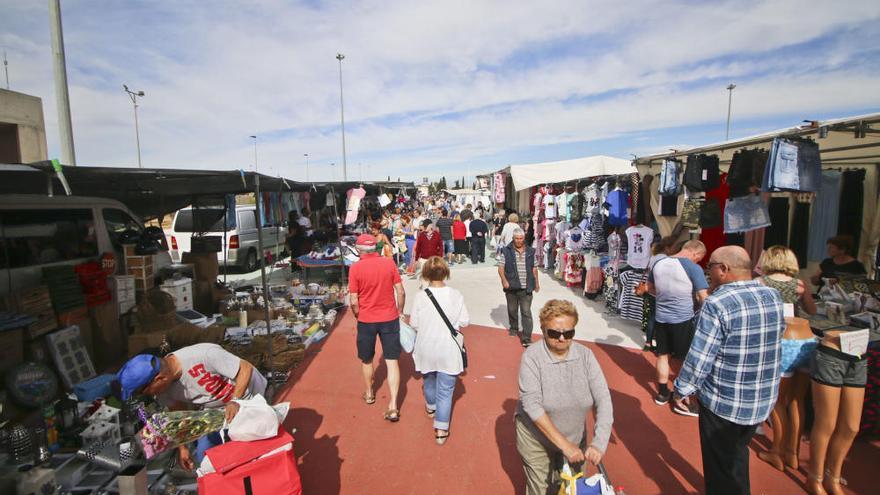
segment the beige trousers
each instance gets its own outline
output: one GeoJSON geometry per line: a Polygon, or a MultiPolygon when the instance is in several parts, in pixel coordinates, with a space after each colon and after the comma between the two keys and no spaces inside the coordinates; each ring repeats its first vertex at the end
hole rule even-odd
{"type": "Polygon", "coordinates": [[[523,467],[526,477],[526,495],[555,495],[558,489],[558,474],[561,469],[561,454],[548,452],[547,448],[541,443],[517,416],[515,421],[516,426],[517,449],[523,461],[523,467]]]}

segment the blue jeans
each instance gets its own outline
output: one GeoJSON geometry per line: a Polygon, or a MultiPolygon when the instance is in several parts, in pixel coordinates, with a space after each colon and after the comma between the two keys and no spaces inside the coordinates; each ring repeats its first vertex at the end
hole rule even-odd
{"type": "Polygon", "coordinates": [[[444,249],[444,256],[446,256],[452,253],[454,253],[454,240],[449,239],[451,240],[445,240],[443,241],[444,249]]]}
{"type": "Polygon", "coordinates": [[[733,233],[744,232],[764,227],[770,226],[769,210],[767,205],[760,195],[751,194],[741,197],[731,198],[727,200],[724,214],[724,233],[733,233]]]}
{"type": "Polygon", "coordinates": [[[411,264],[412,260],[412,256],[416,241],[413,237],[407,236],[405,242],[408,251],[404,255],[404,262],[407,266],[411,264]]]}
{"type": "Polygon", "coordinates": [[[196,448],[194,457],[195,465],[197,468],[201,463],[207,450],[215,446],[223,444],[219,431],[217,431],[200,438],[196,442],[196,448]]]}
{"type": "Polygon", "coordinates": [[[457,380],[457,375],[452,375],[441,372],[430,372],[428,373],[423,373],[423,390],[427,408],[435,411],[433,427],[436,429],[448,431],[449,429],[453,399],[453,395],[457,380]]]}

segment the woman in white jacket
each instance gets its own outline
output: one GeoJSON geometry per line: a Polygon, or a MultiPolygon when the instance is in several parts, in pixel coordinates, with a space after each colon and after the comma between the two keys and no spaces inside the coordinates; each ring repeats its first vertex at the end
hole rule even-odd
{"type": "Polygon", "coordinates": [[[464,342],[459,330],[469,324],[469,315],[461,293],[445,284],[450,272],[447,264],[441,257],[433,256],[426,261],[422,269],[422,278],[428,283],[428,287],[415,295],[410,318],[410,325],[418,332],[413,354],[416,370],[423,374],[423,388],[428,416],[434,418],[434,435],[437,445],[444,445],[449,435],[453,396],[458,377],[464,370],[461,350],[464,342]],[[455,336],[430,298],[429,291],[455,330],[455,336]]]}

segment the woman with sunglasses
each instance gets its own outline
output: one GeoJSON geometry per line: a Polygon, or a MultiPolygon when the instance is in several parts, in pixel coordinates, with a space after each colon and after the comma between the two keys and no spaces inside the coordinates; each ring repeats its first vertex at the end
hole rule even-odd
{"type": "Polygon", "coordinates": [[[573,303],[561,300],[550,300],[543,306],[539,317],[543,338],[540,344],[532,345],[523,353],[519,374],[520,397],[516,413],[517,449],[522,459],[527,481],[526,491],[527,495],[545,495],[549,486],[557,481],[553,477],[562,469],[563,459],[577,469],[585,460],[596,466],[605,454],[613,421],[613,409],[608,386],[597,360],[588,348],[573,341],[578,315],[573,303]],[[586,424],[589,413],[595,409],[596,419],[592,441],[587,447],[586,424]]]}

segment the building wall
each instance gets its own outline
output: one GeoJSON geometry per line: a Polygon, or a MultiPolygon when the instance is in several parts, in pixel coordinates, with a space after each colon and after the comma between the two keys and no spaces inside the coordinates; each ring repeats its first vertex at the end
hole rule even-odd
{"type": "Polygon", "coordinates": [[[17,126],[18,144],[21,162],[26,163],[47,160],[48,156],[43,110],[41,98],[7,90],[0,89],[0,123],[11,124],[17,126]]]}

